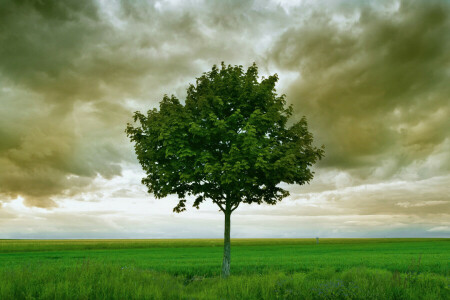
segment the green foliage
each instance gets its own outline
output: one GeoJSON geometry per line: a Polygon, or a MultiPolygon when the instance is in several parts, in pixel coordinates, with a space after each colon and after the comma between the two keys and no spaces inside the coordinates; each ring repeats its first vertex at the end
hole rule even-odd
{"type": "Polygon", "coordinates": [[[322,158],[324,150],[313,146],[313,136],[308,130],[305,116],[288,127],[288,121],[292,114],[292,107],[286,105],[285,95],[276,95],[275,85],[278,80],[277,74],[258,81],[258,70],[255,63],[244,72],[242,66],[225,66],[223,62],[220,69],[216,66],[196,80],[196,84],[188,87],[184,106],[175,96],[164,96],[159,108],[148,111],[146,115],[139,112],[134,113],[134,120],[139,126],[127,125],[126,133],[135,144],[135,149],[138,159],[147,175],[142,181],[155,196],[159,198],[172,194],[177,194],[180,200],[174,211],[179,212],[185,210],[186,195],[196,195],[193,206],[198,208],[203,201],[210,199],[219,206],[222,211],[233,211],[241,203],[264,203],[275,204],[289,193],[278,186],[281,182],[304,185],[314,177],[310,168],[317,160],[322,158]]]}
{"type": "Polygon", "coordinates": [[[44,241],[40,242],[23,240],[0,241],[0,285],[0,299],[449,299],[450,293],[448,282],[449,270],[448,266],[450,249],[449,239],[325,239],[318,245],[311,239],[278,239],[248,240],[232,240],[235,251],[234,264],[234,275],[227,280],[221,280],[218,273],[219,259],[221,255],[221,240],[112,240],[44,241]]]}

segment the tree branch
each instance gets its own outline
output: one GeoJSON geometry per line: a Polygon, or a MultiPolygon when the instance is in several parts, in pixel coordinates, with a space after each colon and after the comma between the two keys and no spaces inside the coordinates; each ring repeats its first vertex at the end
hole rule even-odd
{"type": "Polygon", "coordinates": [[[219,207],[221,211],[225,213],[225,210],[221,204],[217,201],[213,200],[213,202],[217,204],[219,207]]]}
{"type": "Polygon", "coordinates": [[[235,206],[235,207],[231,209],[231,213],[232,212],[236,209],[237,209],[240,204],[240,202],[238,202],[235,206]]]}

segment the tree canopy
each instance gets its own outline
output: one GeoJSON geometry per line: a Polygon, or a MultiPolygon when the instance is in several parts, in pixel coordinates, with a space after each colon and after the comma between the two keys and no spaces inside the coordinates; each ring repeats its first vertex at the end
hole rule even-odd
{"type": "Polygon", "coordinates": [[[159,198],[172,194],[177,194],[180,200],[174,211],[179,212],[185,210],[186,195],[196,196],[193,206],[198,208],[203,201],[210,199],[224,212],[228,200],[233,211],[241,203],[262,203],[275,204],[290,193],[277,185],[282,182],[290,184],[303,184],[308,182],[314,177],[310,167],[323,156],[323,148],[313,147],[313,136],[308,130],[305,116],[288,127],[288,121],[292,114],[292,106],[286,106],[285,95],[277,95],[275,88],[278,78],[276,74],[258,81],[258,70],[255,63],[245,72],[241,66],[225,66],[222,62],[221,69],[214,65],[212,70],[204,74],[188,87],[186,100],[184,105],[174,96],[165,95],[158,109],[149,110],[146,115],[139,112],[134,113],[134,122],[139,121],[140,126],[134,127],[129,123],[126,132],[134,143],[138,159],[147,175],[142,181],[148,188],[148,192],[159,198]]]}

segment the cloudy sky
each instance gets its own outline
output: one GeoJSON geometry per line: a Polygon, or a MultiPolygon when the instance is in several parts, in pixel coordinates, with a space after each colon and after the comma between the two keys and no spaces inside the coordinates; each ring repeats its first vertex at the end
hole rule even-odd
{"type": "Polygon", "coordinates": [[[450,1],[445,1],[211,1],[92,1],[2,0],[0,4],[0,238],[138,238],[223,237],[223,215],[211,204],[179,214],[171,213],[177,198],[154,199],[140,183],[143,173],[124,131],[134,111],[156,107],[164,94],[174,94],[183,100],[187,85],[222,60],[227,64],[248,66],[256,62],[262,75],[277,73],[280,78],[277,92],[286,94],[288,102],[294,106],[295,118],[306,116],[318,146],[325,144],[326,157],[315,167],[316,176],[308,186],[288,186],[291,195],[276,206],[241,205],[232,218],[232,237],[450,237],[450,1]]]}

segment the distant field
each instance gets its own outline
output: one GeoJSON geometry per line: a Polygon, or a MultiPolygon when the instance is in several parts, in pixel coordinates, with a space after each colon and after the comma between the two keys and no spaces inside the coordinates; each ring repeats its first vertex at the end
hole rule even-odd
{"type": "Polygon", "coordinates": [[[223,240],[217,239],[188,239],[182,240],[0,240],[0,299],[450,299],[449,263],[450,259],[450,239],[321,239],[318,245],[314,239],[232,239],[231,279],[225,280],[219,278],[221,265],[223,240]]]}

